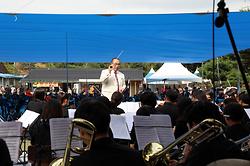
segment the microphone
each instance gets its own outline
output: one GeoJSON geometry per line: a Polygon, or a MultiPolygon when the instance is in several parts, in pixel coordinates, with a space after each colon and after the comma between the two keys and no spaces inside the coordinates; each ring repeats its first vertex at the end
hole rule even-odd
{"type": "Polygon", "coordinates": [[[218,8],[217,10],[219,15],[215,20],[215,26],[218,28],[220,28],[224,25],[225,21],[225,17],[227,17],[227,15],[225,14],[229,13],[229,12],[228,8],[225,9],[226,4],[225,4],[224,0],[219,0],[221,1],[217,4],[218,8]]]}

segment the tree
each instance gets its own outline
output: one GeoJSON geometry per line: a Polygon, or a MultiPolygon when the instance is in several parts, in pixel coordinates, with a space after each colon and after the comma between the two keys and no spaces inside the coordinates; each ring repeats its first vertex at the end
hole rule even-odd
{"type": "MultiPolygon", "coordinates": [[[[215,67],[213,70],[213,60],[208,61],[203,64],[199,69],[199,73],[203,73],[203,78],[209,79],[213,80],[213,72],[214,70],[215,77],[214,79],[216,87],[217,86],[219,86],[219,81],[221,81],[224,86],[237,86],[237,82],[242,80],[240,73],[238,69],[238,65],[236,59],[234,55],[231,54],[226,56],[218,58],[215,61],[215,67]]],[[[244,50],[240,52],[245,58],[240,59],[246,64],[250,61],[246,58],[249,57],[250,51],[244,51],[244,50]]],[[[244,65],[246,74],[249,72],[246,65],[244,65]]],[[[248,79],[249,81],[249,77],[248,75],[248,79]]]]}

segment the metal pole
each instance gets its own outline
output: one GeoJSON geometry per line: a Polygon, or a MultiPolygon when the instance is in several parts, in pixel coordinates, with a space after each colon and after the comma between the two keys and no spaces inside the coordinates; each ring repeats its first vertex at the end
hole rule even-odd
{"type": "Polygon", "coordinates": [[[66,87],[68,93],[68,34],[66,31],[66,44],[65,42],[66,46],[66,81],[67,79],[66,85],[67,89],[66,87]]]}
{"type": "Polygon", "coordinates": [[[250,96],[250,91],[247,79],[246,77],[244,68],[241,61],[240,56],[235,43],[234,39],[229,23],[227,16],[227,12],[228,14],[229,12],[228,8],[225,8],[225,4],[224,0],[221,0],[218,4],[218,11],[220,15],[216,19],[215,25],[218,27],[222,27],[225,22],[225,25],[231,42],[232,48],[233,46],[234,53],[236,57],[237,63],[238,61],[238,66],[242,76],[243,81],[245,85],[245,87],[249,96],[250,96]]]}

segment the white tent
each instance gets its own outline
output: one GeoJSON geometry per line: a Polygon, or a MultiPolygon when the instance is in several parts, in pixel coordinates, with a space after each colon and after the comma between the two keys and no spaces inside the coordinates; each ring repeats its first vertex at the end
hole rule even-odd
{"type": "Polygon", "coordinates": [[[202,78],[201,78],[197,76],[192,73],[180,63],[164,63],[158,70],[147,79],[147,82],[163,81],[177,81],[182,82],[180,81],[195,82],[202,82],[202,78]]]}
{"type": "Polygon", "coordinates": [[[153,74],[155,73],[155,71],[152,67],[149,72],[148,72],[144,78],[144,83],[147,83],[147,79],[153,74]]]}

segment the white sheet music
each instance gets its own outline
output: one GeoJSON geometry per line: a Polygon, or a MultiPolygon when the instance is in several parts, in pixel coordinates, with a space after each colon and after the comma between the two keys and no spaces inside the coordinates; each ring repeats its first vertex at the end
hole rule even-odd
{"type": "Polygon", "coordinates": [[[67,139],[69,128],[70,122],[71,124],[72,119],[66,118],[53,118],[51,119],[50,120],[50,127],[51,145],[51,149],[54,150],[61,149],[65,149],[66,145],[67,139]]]}
{"type": "Polygon", "coordinates": [[[113,115],[112,113],[111,118],[110,127],[113,133],[114,138],[119,139],[131,140],[127,125],[126,121],[124,116],[118,115],[113,115]]]}
{"type": "Polygon", "coordinates": [[[8,147],[10,153],[11,159],[14,163],[17,163],[19,157],[19,153],[20,141],[21,131],[22,123],[20,122],[1,122],[0,125],[0,137],[4,139],[8,147]]]}
{"type": "Polygon", "coordinates": [[[140,107],[140,102],[126,102],[127,104],[127,112],[136,112],[140,107]]]}
{"type": "Polygon", "coordinates": [[[245,112],[246,112],[249,118],[250,118],[250,108],[245,108],[245,112]]]}
{"type": "Polygon", "coordinates": [[[135,127],[147,127],[145,126],[151,127],[156,125],[153,125],[153,121],[151,117],[149,116],[135,116],[133,117],[134,119],[134,123],[135,127]]]}
{"type": "Polygon", "coordinates": [[[126,113],[128,109],[127,102],[121,102],[117,107],[121,108],[122,109],[123,109],[126,113]]]}
{"type": "Polygon", "coordinates": [[[174,135],[173,130],[172,128],[160,127],[156,127],[157,134],[159,138],[161,144],[165,147],[166,147],[175,140],[175,139],[174,135]]]}
{"type": "Polygon", "coordinates": [[[74,116],[76,109],[68,109],[68,112],[69,118],[74,118],[74,116]]]}
{"type": "Polygon", "coordinates": [[[152,120],[154,124],[154,126],[168,127],[171,128],[172,126],[171,119],[169,115],[165,114],[151,114],[150,117],[152,120]]]}
{"type": "MultiPolygon", "coordinates": [[[[72,120],[71,118],[54,118],[50,119],[50,126],[51,144],[51,149],[54,150],[55,150],[57,158],[58,157],[62,157],[64,153],[65,148],[67,143],[67,139],[69,134],[70,125],[72,120]]],[[[72,147],[81,147],[82,145],[82,141],[80,140],[81,141],[72,140],[72,147]]],[[[74,129],[74,133],[75,135],[79,135],[79,132],[76,127],[76,129],[74,129]]],[[[75,154],[71,153],[73,154],[71,155],[77,155],[75,154]]]]}
{"type": "Polygon", "coordinates": [[[165,147],[167,146],[175,140],[174,134],[171,125],[171,120],[169,116],[170,115],[155,114],[153,114],[149,116],[134,116],[134,120],[135,130],[139,150],[143,150],[146,144],[150,142],[156,142],[160,143],[165,147]]]}
{"type": "Polygon", "coordinates": [[[127,112],[125,113],[120,115],[124,116],[129,130],[129,133],[132,129],[133,123],[133,116],[137,115],[136,114],[136,112],[127,112]]]}
{"type": "Polygon", "coordinates": [[[22,127],[27,128],[40,114],[33,111],[27,110],[26,110],[22,116],[17,120],[20,122],[22,122],[22,127]]]}
{"type": "Polygon", "coordinates": [[[141,150],[143,150],[146,145],[151,142],[156,142],[160,143],[159,137],[158,137],[156,129],[152,127],[135,127],[135,131],[138,145],[138,149],[141,150]]]}
{"type": "Polygon", "coordinates": [[[133,122],[133,116],[136,115],[136,111],[138,110],[140,106],[140,102],[123,102],[119,105],[117,106],[125,111],[125,114],[122,115],[125,116],[126,121],[128,126],[129,132],[132,130],[133,122]]]}

